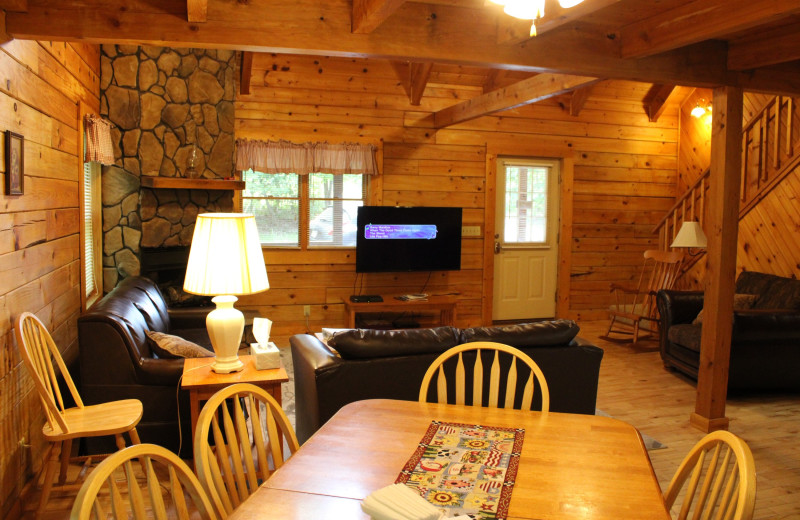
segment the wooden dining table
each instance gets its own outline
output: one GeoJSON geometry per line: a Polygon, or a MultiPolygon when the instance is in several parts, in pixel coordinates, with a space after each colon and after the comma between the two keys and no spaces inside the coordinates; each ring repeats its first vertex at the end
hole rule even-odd
{"type": "Polygon", "coordinates": [[[360,509],[362,500],[375,490],[394,483],[403,467],[413,454],[433,420],[496,427],[525,428],[518,471],[508,511],[508,520],[536,519],[541,520],[573,519],[656,520],[669,518],[658,483],[640,435],[634,427],[620,420],[601,416],[523,411],[390,400],[365,400],[346,405],[316,433],[252,495],[233,513],[230,520],[253,520],[266,518],[331,520],[369,519],[360,509]]]}

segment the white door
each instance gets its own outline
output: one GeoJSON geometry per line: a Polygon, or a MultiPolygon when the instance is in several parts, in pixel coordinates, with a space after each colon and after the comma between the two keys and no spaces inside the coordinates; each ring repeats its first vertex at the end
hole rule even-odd
{"type": "Polygon", "coordinates": [[[531,159],[498,158],[497,169],[497,188],[493,301],[493,320],[512,320],[555,317],[558,239],[559,163],[555,161],[531,159]]]}

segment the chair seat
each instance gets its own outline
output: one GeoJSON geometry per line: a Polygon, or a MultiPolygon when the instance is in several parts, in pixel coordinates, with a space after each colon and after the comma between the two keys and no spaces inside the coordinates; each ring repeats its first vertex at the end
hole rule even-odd
{"type": "Polygon", "coordinates": [[[77,408],[70,408],[65,410],[63,415],[69,430],[66,434],[58,429],[52,429],[49,423],[45,423],[43,430],[44,437],[51,441],[58,441],[75,438],[121,434],[129,431],[136,426],[141,419],[143,412],[143,406],[140,400],[134,399],[128,399],[77,408]]]}

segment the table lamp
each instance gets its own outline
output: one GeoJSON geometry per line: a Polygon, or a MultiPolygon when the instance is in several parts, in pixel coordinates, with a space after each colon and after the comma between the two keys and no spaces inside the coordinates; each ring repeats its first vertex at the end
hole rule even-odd
{"type": "Polygon", "coordinates": [[[184,290],[190,294],[215,296],[212,300],[217,308],[209,313],[206,320],[207,330],[216,355],[212,370],[219,373],[229,373],[241,370],[244,366],[238,358],[238,352],[244,328],[244,314],[234,307],[238,295],[258,293],[268,289],[269,285],[258,232],[254,215],[236,213],[208,213],[198,215],[195,225],[184,283],[184,290]]]}
{"type": "Polygon", "coordinates": [[[684,221],[679,231],[670,247],[674,248],[681,247],[686,248],[690,255],[694,256],[700,253],[699,249],[707,248],[707,238],[698,221],[684,221]],[[694,253],[691,252],[692,247],[699,250],[694,253]]]}

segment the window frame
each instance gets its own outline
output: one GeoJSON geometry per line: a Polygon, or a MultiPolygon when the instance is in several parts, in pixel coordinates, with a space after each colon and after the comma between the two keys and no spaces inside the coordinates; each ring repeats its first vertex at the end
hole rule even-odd
{"type": "Polygon", "coordinates": [[[85,139],[84,116],[94,112],[86,105],[81,103],[79,113],[79,122],[82,140],[81,155],[79,159],[81,170],[79,177],[80,199],[79,209],[80,223],[79,231],[81,248],[80,249],[80,289],[82,310],[87,310],[99,300],[103,292],[102,264],[101,260],[102,244],[101,165],[96,162],[84,162],[86,143],[85,139]],[[92,290],[88,292],[88,274],[91,270],[95,284],[92,290]],[[92,258],[87,258],[88,246],[87,242],[90,238],[86,230],[91,228],[91,252],[92,258]],[[87,213],[91,220],[87,222],[87,213]],[[87,176],[90,180],[87,187],[87,176]]]}
{"type": "MultiPolygon", "coordinates": [[[[238,192],[237,201],[237,210],[242,211],[244,199],[275,199],[298,200],[298,245],[261,244],[262,249],[310,251],[329,250],[354,250],[356,245],[310,244],[311,220],[310,215],[311,201],[340,200],[361,200],[363,205],[367,205],[370,200],[370,175],[364,174],[352,174],[361,175],[362,187],[362,199],[347,199],[311,198],[310,193],[310,179],[312,174],[308,175],[298,175],[298,197],[271,197],[245,197],[244,190],[238,192]]],[[[239,171],[240,178],[244,179],[246,173],[251,170],[239,171]]],[[[264,173],[253,170],[251,171],[264,175],[277,175],[264,173]]],[[[327,172],[316,172],[322,174],[327,172]]]]}

